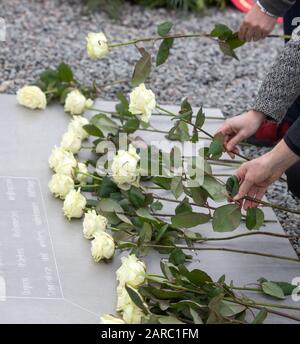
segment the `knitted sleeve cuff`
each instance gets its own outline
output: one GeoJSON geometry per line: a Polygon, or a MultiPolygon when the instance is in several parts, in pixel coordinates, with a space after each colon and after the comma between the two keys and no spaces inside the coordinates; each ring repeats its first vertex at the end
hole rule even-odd
{"type": "Polygon", "coordinates": [[[259,0],[259,2],[264,9],[275,16],[279,17],[284,15],[287,10],[293,5],[295,4],[296,0],[259,0]]]}
{"type": "Polygon", "coordinates": [[[264,99],[257,98],[254,104],[251,109],[252,110],[263,113],[264,115],[270,119],[272,119],[277,122],[281,122],[284,117],[284,115],[279,109],[273,108],[270,104],[266,103],[264,99]]]}
{"type": "Polygon", "coordinates": [[[299,156],[300,156],[300,118],[298,118],[289,129],[285,135],[284,138],[284,140],[287,145],[293,152],[299,156]]]}

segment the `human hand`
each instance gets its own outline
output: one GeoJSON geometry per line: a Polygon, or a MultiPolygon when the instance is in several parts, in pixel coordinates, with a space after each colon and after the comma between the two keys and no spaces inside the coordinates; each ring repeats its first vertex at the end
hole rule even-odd
{"type": "Polygon", "coordinates": [[[245,139],[249,137],[255,133],[260,126],[266,116],[263,113],[254,111],[253,110],[242,114],[238,116],[227,119],[222,126],[218,131],[223,133],[224,137],[224,145],[226,150],[231,157],[234,158],[234,153],[236,153],[237,149],[236,145],[245,139]]]}
{"type": "Polygon", "coordinates": [[[283,140],[282,140],[273,150],[254,160],[242,164],[235,174],[240,183],[239,193],[232,199],[235,201],[241,201],[241,206],[243,204],[244,209],[252,208],[258,205],[255,201],[249,199],[243,200],[245,196],[257,200],[261,200],[267,189],[270,184],[279,179],[286,169],[287,169],[299,160],[299,156],[292,152],[283,140]]]}
{"type": "Polygon", "coordinates": [[[247,14],[244,18],[240,26],[239,33],[239,39],[250,42],[252,40],[257,41],[266,37],[273,29],[277,21],[277,17],[273,17],[267,14],[262,12],[259,5],[255,4],[252,8],[247,14]]]}

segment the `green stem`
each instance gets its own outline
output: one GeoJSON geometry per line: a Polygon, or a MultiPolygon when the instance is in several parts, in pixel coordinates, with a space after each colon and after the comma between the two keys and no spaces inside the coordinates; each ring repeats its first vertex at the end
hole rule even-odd
{"type": "MultiPolygon", "coordinates": [[[[155,132],[167,135],[169,134],[169,131],[161,130],[155,129],[157,128],[140,128],[136,130],[138,131],[142,131],[155,132]]],[[[198,137],[199,140],[207,140],[211,141],[211,138],[202,136],[198,137]]],[[[251,144],[243,143],[239,143],[239,145],[244,146],[252,146],[251,144]]],[[[233,163],[238,163],[237,161],[233,161],[233,163]]],[[[228,162],[231,162],[231,160],[228,160],[228,162]]]]}
{"type": "MultiPolygon", "coordinates": [[[[225,299],[225,300],[242,305],[261,310],[264,309],[269,313],[288,318],[300,322],[300,317],[293,315],[277,311],[269,307],[279,308],[284,309],[294,309],[288,306],[286,306],[275,304],[271,304],[268,306],[266,306],[270,304],[265,303],[250,303],[243,300],[236,299],[230,298],[225,299]]],[[[300,309],[296,309],[299,310],[300,310],[300,309]]]]}
{"type": "MultiPolygon", "coordinates": [[[[123,42],[118,42],[109,44],[109,48],[121,47],[122,46],[136,45],[137,43],[144,42],[153,42],[166,39],[167,38],[171,38],[175,39],[180,38],[208,38],[217,42],[220,41],[213,37],[208,33],[202,32],[198,32],[200,33],[176,33],[164,36],[160,36],[144,37],[138,38],[123,42]]],[[[286,35],[269,35],[266,37],[271,38],[275,38],[288,39],[292,36],[286,35]]]]}
{"type": "Polygon", "coordinates": [[[229,163],[215,160],[206,160],[209,161],[210,165],[223,166],[234,168],[238,168],[237,167],[242,164],[242,161],[241,163],[235,162],[233,161],[229,163]]]}
{"type": "Polygon", "coordinates": [[[90,187],[92,188],[96,188],[100,186],[99,184],[83,184],[85,185],[79,184],[75,184],[75,187],[78,188],[86,188],[90,187]]]}
{"type": "MultiPolygon", "coordinates": [[[[212,116],[205,116],[205,119],[212,120],[216,120],[225,121],[225,118],[224,117],[212,116]]],[[[156,116],[171,117],[170,115],[162,113],[153,113],[152,116],[156,116]]],[[[195,116],[192,117],[195,118],[195,116]]]]}
{"type": "Polygon", "coordinates": [[[90,108],[87,110],[92,111],[94,111],[100,113],[108,114],[112,115],[116,113],[114,112],[103,110],[98,109],[94,108],[90,108]]]}
{"type": "MultiPolygon", "coordinates": [[[[295,306],[291,306],[278,304],[269,303],[259,302],[249,301],[251,302],[246,302],[247,305],[252,306],[252,305],[259,306],[275,308],[278,308],[291,310],[300,311],[300,308],[295,306]]],[[[237,300],[240,301],[242,300],[238,298],[234,298],[237,300]]],[[[243,302],[245,302],[246,301],[241,301],[243,302]]]]}
{"type": "Polygon", "coordinates": [[[231,286],[229,287],[233,290],[246,291],[262,292],[262,289],[257,288],[241,287],[231,286]]]}
{"type": "Polygon", "coordinates": [[[266,207],[271,207],[269,208],[277,209],[283,211],[300,215],[300,211],[299,211],[295,209],[288,208],[274,204],[260,200],[251,197],[245,196],[244,199],[252,201],[258,204],[260,204],[266,207]]]}
{"type": "Polygon", "coordinates": [[[136,129],[140,131],[153,132],[165,134],[167,134],[170,132],[156,129],[144,128],[138,128],[140,129],[136,129]]]}
{"type": "MultiPolygon", "coordinates": [[[[182,245],[176,245],[177,248],[184,249],[184,250],[201,251],[220,251],[250,255],[260,256],[270,258],[284,260],[300,263],[300,260],[297,258],[275,255],[258,252],[245,250],[233,249],[226,248],[222,247],[205,248],[201,247],[197,247],[193,246],[192,248],[188,246],[182,245]]],[[[169,245],[146,244],[145,244],[144,245],[144,246],[156,248],[162,248],[173,249],[176,247],[175,246],[169,245]]]]}
{"type": "Polygon", "coordinates": [[[159,36],[146,37],[138,38],[124,42],[120,42],[109,44],[109,48],[121,47],[122,46],[134,45],[141,42],[149,42],[153,41],[153,42],[166,39],[167,38],[175,38],[173,39],[180,38],[186,38],[201,37],[205,37],[213,39],[209,34],[205,33],[191,33],[185,34],[177,33],[179,34],[175,34],[164,36],[165,37],[159,36]]]}
{"type": "Polygon", "coordinates": [[[254,305],[248,307],[254,308],[260,310],[266,309],[265,310],[269,313],[274,314],[278,316],[286,318],[300,322],[300,317],[299,317],[289,314],[282,312],[276,311],[272,309],[259,306],[252,306],[254,305]]]}
{"type": "MultiPolygon", "coordinates": [[[[167,280],[161,281],[160,281],[156,279],[151,277],[147,277],[147,280],[154,281],[152,282],[163,284],[165,285],[179,290],[186,291],[202,295],[202,294],[204,294],[199,291],[192,289],[181,286],[175,285],[166,281],[167,280]]],[[[158,276],[156,276],[160,278],[162,277],[158,276]]],[[[151,275],[146,275],[149,276],[151,275]]]]}
{"type": "Polygon", "coordinates": [[[244,237],[254,236],[259,235],[274,237],[281,238],[287,238],[287,239],[295,237],[296,236],[288,236],[283,234],[279,234],[270,232],[266,232],[260,231],[262,232],[249,232],[236,235],[232,236],[224,237],[205,237],[198,240],[201,241],[223,241],[241,238],[244,237]]]}
{"type": "Polygon", "coordinates": [[[236,168],[236,165],[240,165],[244,162],[240,161],[225,159],[214,160],[212,159],[205,159],[211,164],[218,164],[222,165],[222,164],[226,166],[227,165],[235,165],[236,168]]]}
{"type": "Polygon", "coordinates": [[[94,178],[96,180],[102,181],[102,178],[100,177],[98,177],[90,173],[88,173],[82,172],[77,170],[76,173],[76,174],[80,174],[90,177],[94,178]]]}
{"type": "Polygon", "coordinates": [[[113,227],[109,226],[111,227],[108,227],[108,229],[116,232],[124,232],[129,235],[133,237],[134,236],[136,235],[126,230],[122,229],[120,229],[113,227]]]}
{"type": "Polygon", "coordinates": [[[211,174],[207,174],[214,177],[228,177],[232,176],[232,174],[220,173],[215,173],[211,174]]]}
{"type": "Polygon", "coordinates": [[[49,94],[57,92],[57,89],[51,89],[53,90],[48,90],[43,93],[48,94],[49,94]]]}
{"type": "MultiPolygon", "coordinates": [[[[182,201],[165,197],[159,196],[155,194],[153,194],[154,198],[160,200],[169,202],[174,203],[180,204],[182,201]]],[[[205,204],[201,206],[195,203],[188,203],[192,206],[198,207],[203,208],[201,207],[206,208],[212,210],[216,210],[217,208],[210,206],[206,204],[205,204]]]]}
{"type": "MultiPolygon", "coordinates": [[[[94,111],[96,111],[100,113],[104,113],[114,115],[118,115],[119,114],[115,111],[108,111],[94,108],[90,108],[89,110],[94,111]]],[[[225,119],[224,117],[212,116],[205,116],[206,119],[211,120],[217,120],[224,121],[225,119]]],[[[169,117],[170,117],[169,115],[162,113],[153,113],[152,116],[169,117]]],[[[252,146],[251,144],[247,144],[247,145],[252,146]]],[[[129,115],[128,118],[130,117],[129,115]]],[[[117,117],[119,116],[115,116],[117,117]]]]}
{"type": "Polygon", "coordinates": [[[286,39],[291,39],[291,35],[281,35],[271,34],[266,37],[268,38],[280,38],[285,40],[286,39]]]}
{"type": "Polygon", "coordinates": [[[166,114],[167,114],[171,117],[176,117],[177,115],[170,111],[165,108],[162,107],[158,105],[156,105],[156,108],[161,111],[165,113],[166,114]]]}
{"type": "Polygon", "coordinates": [[[107,88],[112,87],[119,84],[129,83],[128,79],[120,79],[105,85],[99,86],[101,88],[107,88]]]}
{"type": "Polygon", "coordinates": [[[163,279],[165,278],[165,276],[156,274],[153,274],[149,273],[151,274],[146,273],[146,277],[157,277],[163,279]]]}

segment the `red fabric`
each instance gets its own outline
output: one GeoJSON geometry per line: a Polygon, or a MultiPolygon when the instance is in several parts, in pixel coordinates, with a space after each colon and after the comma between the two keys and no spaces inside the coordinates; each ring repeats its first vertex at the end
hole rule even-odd
{"type": "Polygon", "coordinates": [[[284,120],[280,125],[277,125],[277,123],[272,121],[266,121],[260,126],[255,135],[255,139],[260,140],[267,141],[265,140],[271,141],[275,143],[283,138],[290,126],[290,124],[288,121],[284,120]]]}
{"type": "Polygon", "coordinates": [[[275,142],[277,141],[277,131],[278,127],[276,122],[270,121],[265,121],[259,128],[256,133],[255,136],[256,139],[261,140],[269,140],[275,142]]]}
{"type": "Polygon", "coordinates": [[[288,130],[291,124],[287,121],[285,120],[279,125],[278,132],[278,139],[281,140],[284,136],[288,130]]]}
{"type": "MultiPolygon", "coordinates": [[[[255,1],[251,0],[231,0],[231,1],[235,7],[239,9],[240,11],[245,12],[247,13],[252,7],[255,3],[255,1]]],[[[282,18],[278,18],[278,22],[281,23],[283,22],[283,20],[282,18]]]]}

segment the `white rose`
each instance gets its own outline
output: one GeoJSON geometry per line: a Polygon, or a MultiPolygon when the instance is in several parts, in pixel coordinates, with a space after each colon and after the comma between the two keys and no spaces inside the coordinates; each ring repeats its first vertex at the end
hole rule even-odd
{"type": "Polygon", "coordinates": [[[123,311],[126,307],[132,303],[132,301],[127,291],[126,290],[125,286],[121,285],[120,284],[117,288],[117,303],[116,310],[119,312],[123,311]]]}
{"type": "Polygon", "coordinates": [[[140,177],[140,171],[138,167],[138,163],[140,159],[139,155],[136,152],[136,150],[131,144],[128,151],[123,150],[119,150],[114,158],[111,166],[112,174],[112,178],[114,182],[118,184],[119,187],[125,189],[129,189],[131,184],[132,185],[138,186],[140,177]]]}
{"type": "Polygon", "coordinates": [[[68,131],[63,135],[61,143],[61,147],[73,153],[74,154],[78,153],[81,148],[82,141],[78,134],[72,131],[68,131]]]}
{"type": "Polygon", "coordinates": [[[64,174],[66,175],[73,176],[73,172],[75,167],[77,166],[77,162],[72,153],[70,152],[72,155],[68,156],[66,155],[63,160],[61,160],[59,164],[57,166],[55,171],[60,174],[64,174]]]}
{"type": "Polygon", "coordinates": [[[108,223],[107,219],[103,216],[101,215],[97,215],[96,211],[94,210],[89,210],[85,215],[83,223],[83,233],[85,238],[88,239],[92,239],[94,236],[94,234],[103,231],[105,231],[108,223]]]}
{"type": "Polygon", "coordinates": [[[57,165],[59,164],[61,160],[65,157],[65,154],[73,154],[66,151],[66,150],[61,147],[59,147],[55,146],[52,151],[50,156],[48,160],[50,168],[54,170],[56,170],[57,165]]]}
{"type": "Polygon", "coordinates": [[[100,318],[101,322],[101,324],[124,324],[125,322],[121,319],[108,314],[106,315],[105,315],[100,318]]]}
{"type": "Polygon", "coordinates": [[[130,100],[129,111],[133,114],[139,116],[142,121],[148,123],[152,113],[154,110],[156,106],[155,94],[150,90],[146,89],[145,85],[141,84],[133,90],[130,94],[130,100]]]}
{"type": "Polygon", "coordinates": [[[124,321],[129,324],[140,323],[143,316],[145,316],[141,309],[135,305],[131,298],[130,297],[124,286],[119,285],[117,288],[117,306],[116,308],[118,312],[122,312],[124,321]]]}
{"type": "Polygon", "coordinates": [[[115,250],[115,246],[113,238],[107,233],[102,231],[99,232],[95,233],[94,234],[94,238],[92,242],[90,243],[92,244],[91,249],[92,256],[96,263],[103,259],[109,259],[113,257],[115,250]]]}
{"type": "Polygon", "coordinates": [[[143,316],[145,316],[142,310],[138,307],[132,302],[132,303],[126,306],[123,312],[123,320],[124,320],[126,324],[140,324],[143,316]]]}
{"type": "Polygon", "coordinates": [[[45,109],[47,104],[46,96],[40,88],[36,86],[25,86],[23,87],[17,91],[17,100],[20,105],[27,107],[31,109],[45,109]]]}
{"type": "Polygon", "coordinates": [[[72,131],[83,140],[87,138],[89,135],[83,128],[83,126],[89,124],[89,120],[84,117],[80,116],[73,116],[73,118],[70,123],[68,127],[68,131],[72,132],[72,131]]]}
{"type": "Polygon", "coordinates": [[[122,265],[116,272],[118,282],[119,280],[120,286],[124,286],[127,284],[133,287],[137,287],[143,283],[145,279],[145,271],[146,267],[144,263],[142,261],[138,260],[136,256],[134,255],[130,255],[126,257],[122,257],[122,265]]]}
{"type": "Polygon", "coordinates": [[[102,32],[98,33],[94,33],[90,32],[86,38],[87,42],[87,52],[90,58],[94,60],[103,58],[104,57],[109,53],[109,49],[106,36],[102,32]]]}
{"type": "Polygon", "coordinates": [[[59,197],[63,200],[69,192],[74,189],[74,182],[72,178],[66,175],[60,174],[54,174],[51,179],[48,185],[50,190],[54,195],[55,197],[59,197]]]}
{"type": "Polygon", "coordinates": [[[80,188],[78,191],[74,190],[70,191],[67,195],[64,202],[63,209],[64,214],[69,220],[72,218],[81,218],[83,214],[85,206],[86,206],[86,199],[80,192],[80,188]]]}
{"type": "Polygon", "coordinates": [[[88,176],[86,175],[88,172],[87,166],[83,163],[79,162],[77,166],[76,180],[81,183],[85,182],[87,180],[88,176]]]}
{"type": "Polygon", "coordinates": [[[91,107],[91,102],[93,102],[89,99],[87,100],[83,94],[78,90],[74,90],[67,94],[64,108],[65,112],[69,112],[73,115],[81,115],[86,109],[91,107]]]}
{"type": "Polygon", "coordinates": [[[94,103],[92,99],[88,98],[90,99],[87,99],[85,105],[85,109],[89,109],[93,106],[93,102],[94,103]]]}
{"type": "Polygon", "coordinates": [[[61,147],[57,147],[55,146],[49,158],[49,165],[56,173],[60,174],[64,174],[70,176],[72,176],[72,172],[75,167],[77,166],[77,162],[75,158],[74,157],[73,153],[70,152],[61,147]]]}

